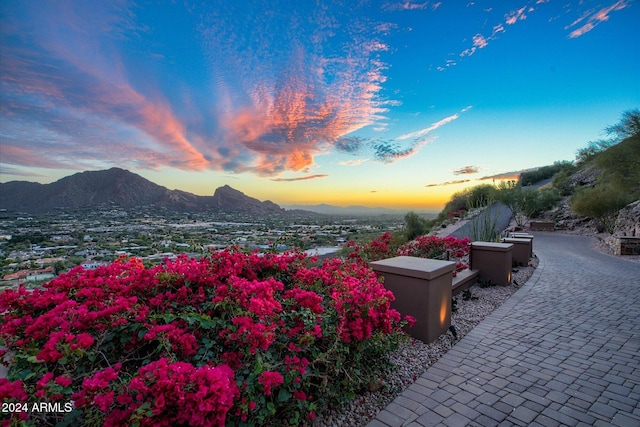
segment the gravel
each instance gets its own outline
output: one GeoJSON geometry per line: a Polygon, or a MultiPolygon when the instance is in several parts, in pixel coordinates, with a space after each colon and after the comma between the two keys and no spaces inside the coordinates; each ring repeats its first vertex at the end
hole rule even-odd
{"type": "Polygon", "coordinates": [[[358,395],[342,408],[322,413],[313,423],[313,427],[347,427],[364,426],[400,394],[456,343],[513,294],[530,278],[539,263],[535,255],[528,266],[513,269],[511,286],[495,286],[483,288],[476,284],[470,288],[471,298],[465,298],[462,293],[455,297],[457,309],[452,315],[452,321],[457,333],[456,340],[450,331],[440,337],[430,345],[408,337],[390,357],[397,369],[381,382],[382,386],[379,390],[358,395]]]}

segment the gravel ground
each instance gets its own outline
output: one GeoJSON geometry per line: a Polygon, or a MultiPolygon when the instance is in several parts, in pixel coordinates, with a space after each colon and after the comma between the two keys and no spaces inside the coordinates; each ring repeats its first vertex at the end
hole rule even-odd
{"type": "Polygon", "coordinates": [[[320,414],[319,418],[314,421],[313,427],[353,427],[366,425],[378,412],[386,407],[398,395],[413,382],[454,345],[524,284],[530,278],[538,264],[538,260],[535,256],[528,267],[521,267],[514,269],[512,276],[512,285],[503,287],[497,286],[482,288],[476,284],[470,288],[471,298],[463,298],[462,294],[455,297],[457,309],[452,315],[452,323],[455,327],[457,332],[457,339],[449,332],[440,336],[437,340],[430,344],[426,344],[420,341],[408,338],[390,358],[398,369],[385,379],[382,388],[374,392],[367,392],[356,397],[343,408],[320,414]]]}

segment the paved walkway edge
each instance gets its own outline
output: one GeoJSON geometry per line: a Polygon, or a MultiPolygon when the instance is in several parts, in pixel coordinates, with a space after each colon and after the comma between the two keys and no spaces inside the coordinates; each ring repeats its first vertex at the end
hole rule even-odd
{"type": "Polygon", "coordinates": [[[596,426],[640,427],[640,279],[640,264],[598,253],[592,249],[593,238],[552,233],[536,233],[538,267],[526,283],[458,342],[378,414],[366,427],[468,427],[525,427],[596,426]]]}
{"type": "MultiPolygon", "coordinates": [[[[440,375],[455,368],[446,361],[442,357],[426,370],[421,376],[390,404],[377,415],[372,421],[368,423],[366,427],[394,427],[413,426],[420,427],[424,424],[413,424],[413,422],[426,412],[426,408],[404,395],[413,396],[416,388],[418,394],[425,393],[421,385],[426,382],[434,386],[432,374],[436,373],[437,379],[444,378],[440,375]]],[[[529,292],[537,283],[544,271],[544,261],[538,258],[539,263],[533,274],[526,283],[468,333],[445,354],[458,358],[465,359],[468,348],[473,347],[510,312],[529,292]],[[458,356],[461,349],[465,350],[458,356]]],[[[426,396],[417,397],[421,399],[426,396]]]]}

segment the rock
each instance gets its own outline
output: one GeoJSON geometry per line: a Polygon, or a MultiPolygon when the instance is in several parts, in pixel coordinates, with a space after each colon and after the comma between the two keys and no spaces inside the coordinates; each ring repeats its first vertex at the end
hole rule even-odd
{"type": "Polygon", "coordinates": [[[373,381],[368,384],[368,391],[371,392],[375,392],[381,389],[385,386],[385,382],[383,380],[379,379],[380,380],[373,381]]]}
{"type": "Polygon", "coordinates": [[[615,223],[613,235],[617,236],[634,237],[640,237],[640,200],[637,200],[619,211],[619,213],[615,223]]]}
{"type": "Polygon", "coordinates": [[[594,186],[596,182],[599,175],[601,174],[602,170],[597,168],[592,167],[588,167],[577,172],[570,177],[571,184],[575,187],[580,186],[594,186]]]}

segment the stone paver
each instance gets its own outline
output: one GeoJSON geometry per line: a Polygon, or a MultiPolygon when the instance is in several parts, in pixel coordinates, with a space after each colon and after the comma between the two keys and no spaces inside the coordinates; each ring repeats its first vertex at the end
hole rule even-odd
{"type": "Polygon", "coordinates": [[[541,261],[531,279],[507,301],[468,334],[375,418],[367,427],[398,426],[496,426],[501,425],[530,426],[562,426],[607,425],[640,427],[640,263],[604,255],[591,249],[592,238],[554,233],[534,233],[534,251],[541,261]]]}

